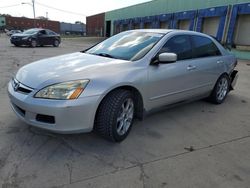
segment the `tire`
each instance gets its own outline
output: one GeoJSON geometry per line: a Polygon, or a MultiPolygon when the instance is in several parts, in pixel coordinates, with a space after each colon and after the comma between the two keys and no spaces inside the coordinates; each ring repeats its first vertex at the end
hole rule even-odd
{"type": "Polygon", "coordinates": [[[209,101],[215,104],[220,104],[224,102],[225,98],[226,98],[229,91],[230,84],[230,80],[228,76],[225,74],[223,74],[217,81],[215,86],[209,98],[209,101]]]}
{"type": "Polygon", "coordinates": [[[131,129],[134,120],[135,112],[135,108],[134,97],[131,92],[130,92],[126,90],[120,89],[112,92],[107,96],[104,98],[99,107],[97,111],[94,128],[95,132],[109,140],[115,142],[120,142],[124,140],[128,135],[131,129]]]}
{"type": "Polygon", "coordinates": [[[30,46],[34,48],[37,46],[37,41],[36,40],[32,40],[30,46]]]}
{"type": "Polygon", "coordinates": [[[55,40],[53,44],[54,47],[58,47],[60,43],[59,42],[58,40],[55,40]]]}
{"type": "Polygon", "coordinates": [[[21,45],[15,44],[14,45],[15,47],[19,47],[21,45]]]}

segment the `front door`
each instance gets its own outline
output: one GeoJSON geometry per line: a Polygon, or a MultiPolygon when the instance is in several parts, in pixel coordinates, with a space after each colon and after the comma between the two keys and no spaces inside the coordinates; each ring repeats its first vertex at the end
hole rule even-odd
{"type": "Polygon", "coordinates": [[[38,44],[41,45],[47,45],[49,43],[48,39],[49,41],[47,33],[45,30],[40,30],[42,31],[39,31],[37,39],[38,40],[38,44]]]}
{"type": "Polygon", "coordinates": [[[148,69],[148,78],[149,82],[148,88],[149,108],[152,108],[165,105],[179,102],[185,100],[189,98],[193,95],[193,90],[196,86],[197,81],[193,79],[200,79],[196,77],[198,69],[192,63],[192,49],[190,37],[187,35],[179,35],[175,36],[168,40],[159,53],[168,52],[177,53],[177,61],[173,63],[161,64],[154,66],[150,65],[148,69]]]}

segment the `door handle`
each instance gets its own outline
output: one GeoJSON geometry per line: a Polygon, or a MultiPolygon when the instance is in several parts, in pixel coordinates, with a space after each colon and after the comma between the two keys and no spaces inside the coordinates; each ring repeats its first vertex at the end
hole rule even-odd
{"type": "Polygon", "coordinates": [[[194,70],[198,67],[191,65],[189,65],[187,68],[188,71],[194,70]]]}
{"type": "Polygon", "coordinates": [[[221,64],[225,62],[221,60],[219,60],[218,59],[217,64],[221,64]]]}

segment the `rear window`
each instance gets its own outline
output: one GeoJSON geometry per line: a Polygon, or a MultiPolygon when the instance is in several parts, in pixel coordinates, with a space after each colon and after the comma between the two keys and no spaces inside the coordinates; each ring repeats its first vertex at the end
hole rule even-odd
{"type": "Polygon", "coordinates": [[[56,33],[50,30],[47,30],[48,35],[56,35],[56,33]]]}
{"type": "Polygon", "coordinates": [[[191,36],[192,41],[193,45],[193,58],[200,58],[204,57],[217,56],[221,55],[221,53],[217,46],[216,46],[212,40],[206,37],[200,36],[191,36]]]}

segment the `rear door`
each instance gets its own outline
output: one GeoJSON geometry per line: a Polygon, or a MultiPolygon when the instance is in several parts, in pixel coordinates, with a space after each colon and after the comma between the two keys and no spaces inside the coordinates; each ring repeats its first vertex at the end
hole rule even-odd
{"type": "Polygon", "coordinates": [[[54,33],[54,32],[50,30],[46,30],[46,31],[48,35],[48,45],[53,45],[56,37],[56,33],[54,33]]]}
{"type": "Polygon", "coordinates": [[[195,82],[199,93],[204,93],[209,91],[213,89],[215,83],[222,72],[224,67],[223,56],[222,56],[220,51],[211,39],[207,37],[203,36],[195,35],[191,35],[192,49],[192,55],[193,57],[192,66],[196,68],[196,69],[193,73],[193,79],[195,82]]]}

